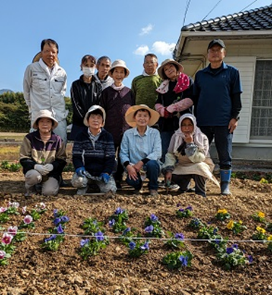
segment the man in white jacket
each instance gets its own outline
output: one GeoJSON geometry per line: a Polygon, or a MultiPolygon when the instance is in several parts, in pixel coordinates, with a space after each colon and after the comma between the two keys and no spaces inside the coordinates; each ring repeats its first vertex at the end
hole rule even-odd
{"type": "Polygon", "coordinates": [[[57,42],[51,39],[46,39],[41,42],[41,52],[34,58],[34,62],[27,67],[24,76],[23,86],[24,92],[24,98],[29,109],[31,124],[32,127],[33,121],[37,114],[41,110],[47,110],[51,111],[58,122],[58,127],[53,131],[63,139],[65,144],[67,141],[67,137],[66,126],[67,128],[66,118],[68,114],[68,110],[66,110],[64,97],[66,90],[67,76],[65,70],[58,65],[58,46],[57,42]]]}

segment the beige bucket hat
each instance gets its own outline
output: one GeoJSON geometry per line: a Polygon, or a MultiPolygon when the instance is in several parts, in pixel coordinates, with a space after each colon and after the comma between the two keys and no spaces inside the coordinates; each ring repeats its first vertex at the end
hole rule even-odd
{"type": "Polygon", "coordinates": [[[167,59],[165,60],[164,60],[158,69],[158,74],[163,80],[167,79],[167,78],[163,70],[164,66],[168,64],[173,64],[177,66],[178,66],[179,72],[183,72],[184,71],[184,67],[179,63],[173,59],[167,59]]]}
{"type": "Polygon", "coordinates": [[[38,127],[37,120],[41,118],[48,118],[52,120],[53,120],[54,123],[52,127],[52,130],[56,128],[58,126],[58,122],[54,116],[53,115],[51,111],[47,110],[40,110],[37,114],[35,118],[33,123],[33,127],[34,129],[38,129],[38,127]]]}
{"type": "Polygon", "coordinates": [[[125,78],[129,76],[130,72],[126,65],[125,61],[121,60],[122,59],[118,59],[116,60],[112,63],[111,68],[109,72],[109,73],[111,77],[113,69],[117,67],[121,67],[125,69],[126,71],[126,73],[125,78]]]}
{"type": "Polygon", "coordinates": [[[103,122],[103,126],[104,126],[106,118],[106,114],[104,108],[98,105],[94,105],[92,106],[91,106],[85,115],[84,119],[83,121],[84,125],[88,127],[89,125],[88,120],[89,114],[95,111],[96,110],[100,110],[102,114],[103,122]]]}
{"type": "Polygon", "coordinates": [[[142,109],[149,111],[151,117],[148,124],[149,126],[153,126],[159,119],[160,116],[158,112],[150,108],[147,105],[143,104],[139,104],[141,105],[136,105],[132,106],[126,111],[125,115],[125,119],[128,125],[135,128],[136,124],[134,116],[135,112],[142,109]]]}

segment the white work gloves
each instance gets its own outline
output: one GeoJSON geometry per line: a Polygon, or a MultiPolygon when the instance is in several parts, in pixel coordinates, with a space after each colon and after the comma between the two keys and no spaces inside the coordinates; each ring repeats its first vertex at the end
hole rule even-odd
{"type": "Polygon", "coordinates": [[[41,175],[46,175],[51,171],[53,170],[53,165],[51,164],[39,165],[41,164],[35,164],[34,169],[38,171],[41,175]]]}

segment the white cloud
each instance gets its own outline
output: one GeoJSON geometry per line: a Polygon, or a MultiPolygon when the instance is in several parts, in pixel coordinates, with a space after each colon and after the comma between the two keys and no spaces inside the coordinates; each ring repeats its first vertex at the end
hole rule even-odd
{"type": "Polygon", "coordinates": [[[146,45],[141,45],[143,46],[139,46],[134,52],[134,54],[138,55],[142,55],[143,56],[149,52],[149,47],[146,45]]]}
{"type": "Polygon", "coordinates": [[[149,25],[141,29],[141,33],[139,34],[140,36],[148,34],[151,32],[154,26],[151,24],[149,24],[149,25]]]}
{"type": "Polygon", "coordinates": [[[153,43],[152,47],[152,51],[159,54],[164,55],[171,55],[174,49],[176,44],[174,43],[167,43],[163,41],[157,41],[153,43]]]}

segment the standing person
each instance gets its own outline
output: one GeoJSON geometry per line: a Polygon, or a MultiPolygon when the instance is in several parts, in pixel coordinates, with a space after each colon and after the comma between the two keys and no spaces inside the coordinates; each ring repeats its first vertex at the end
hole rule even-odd
{"type": "Polygon", "coordinates": [[[159,132],[157,129],[148,127],[153,125],[159,120],[159,114],[144,104],[140,105],[131,106],[127,111],[125,115],[126,122],[133,128],[130,129],[125,132],[122,140],[120,154],[120,159],[127,171],[127,177],[126,182],[137,190],[140,190],[142,186],[141,172],[145,170],[146,176],[149,180],[148,186],[150,195],[155,196],[157,195],[158,183],[158,178],[160,174],[160,162],[159,160],[161,156],[161,141],[159,132]]]}
{"type": "Polygon", "coordinates": [[[191,107],[193,104],[192,98],[193,94],[193,80],[185,74],[183,72],[183,66],[174,60],[172,59],[166,59],[161,65],[158,70],[158,74],[163,80],[162,84],[157,88],[158,96],[155,106],[155,109],[159,112],[160,116],[159,123],[159,129],[161,134],[162,144],[162,162],[164,162],[165,158],[171,138],[175,131],[179,126],[179,118],[182,114],[187,113],[191,113],[192,111],[191,107]]]}
{"type": "Polygon", "coordinates": [[[207,178],[212,180],[219,186],[218,182],[212,173],[214,166],[209,154],[209,145],[208,138],[199,129],[196,124],[196,119],[193,115],[188,113],[181,116],[179,120],[179,129],[174,134],[171,139],[167,154],[166,155],[166,159],[162,170],[165,176],[165,182],[171,182],[172,178],[174,182],[180,186],[180,193],[187,191],[191,178],[193,178],[195,182],[195,193],[204,197],[206,197],[206,182],[207,178]]]}
{"type": "Polygon", "coordinates": [[[70,138],[71,140],[75,140],[76,135],[83,130],[87,128],[83,122],[85,115],[90,107],[93,105],[98,105],[100,101],[102,91],[102,87],[101,85],[94,76],[95,71],[96,67],[96,59],[91,55],[86,55],[82,57],[80,67],[83,73],[78,80],[74,81],[71,86],[70,90],[73,110],[72,127],[70,138]]]}
{"type": "Polygon", "coordinates": [[[157,94],[156,89],[158,88],[162,81],[159,75],[157,74],[158,60],[156,54],[150,53],[145,55],[143,65],[144,69],[142,75],[135,77],[132,81],[132,85],[131,89],[134,94],[135,98],[136,104],[145,104],[154,110],[156,100],[157,98],[157,94]]]}
{"type": "Polygon", "coordinates": [[[125,114],[129,107],[135,104],[134,96],[130,88],[126,87],[123,83],[124,78],[128,77],[130,72],[123,60],[117,60],[113,62],[113,63],[109,72],[109,75],[113,78],[114,82],[111,86],[103,90],[101,99],[100,104],[105,110],[107,116],[105,124],[105,129],[113,135],[114,142],[116,154],[118,162],[117,166],[117,170],[115,174],[115,179],[118,190],[121,188],[121,184],[123,172],[123,168],[118,155],[121,142],[123,134],[126,130],[130,128],[125,119],[125,114]]]}
{"type": "Polygon", "coordinates": [[[205,68],[196,73],[194,88],[194,94],[195,114],[197,119],[198,125],[203,133],[208,137],[210,144],[214,138],[219,160],[221,183],[221,194],[226,195],[230,195],[229,185],[231,176],[232,160],[232,144],[233,132],[236,128],[238,124],[239,116],[242,107],[241,100],[241,95],[242,91],[239,72],[237,69],[224,63],[223,60],[226,54],[225,45],[223,41],[219,39],[214,39],[209,43],[207,51],[210,64],[205,68]]]}
{"type": "Polygon", "coordinates": [[[113,84],[113,80],[109,75],[109,71],[111,67],[111,59],[107,56],[101,56],[97,61],[97,72],[95,75],[96,77],[100,82],[102,86],[102,90],[112,85],[113,84]]]}
{"type": "Polygon", "coordinates": [[[58,121],[58,125],[55,131],[63,140],[66,145],[67,139],[67,134],[66,130],[67,126],[66,118],[68,114],[68,110],[66,110],[64,97],[66,90],[67,76],[65,70],[58,65],[58,57],[59,47],[56,41],[49,39],[44,39],[41,43],[41,52],[37,55],[40,56],[39,61],[34,62],[27,67],[24,75],[23,85],[24,93],[24,98],[29,109],[30,117],[32,126],[39,110],[49,110],[58,121]]]}
{"type": "Polygon", "coordinates": [[[84,123],[89,129],[84,130],[78,134],[74,142],[72,155],[75,172],[72,179],[72,185],[78,189],[79,187],[78,194],[83,194],[87,192],[89,179],[87,177],[94,180],[100,189],[101,192],[105,193],[109,192],[116,193],[116,187],[114,179],[112,175],[115,163],[115,153],[112,135],[103,128],[106,116],[104,109],[100,106],[94,104],[87,112],[84,119],[84,123]]]}
{"type": "Polygon", "coordinates": [[[43,195],[57,195],[59,188],[59,184],[61,180],[61,173],[66,164],[66,158],[65,145],[60,137],[52,132],[58,127],[58,122],[49,110],[41,110],[36,115],[33,121],[33,127],[36,131],[29,133],[24,138],[20,150],[20,162],[22,166],[25,177],[26,197],[36,192],[36,185],[41,184],[42,192],[43,195]]]}

